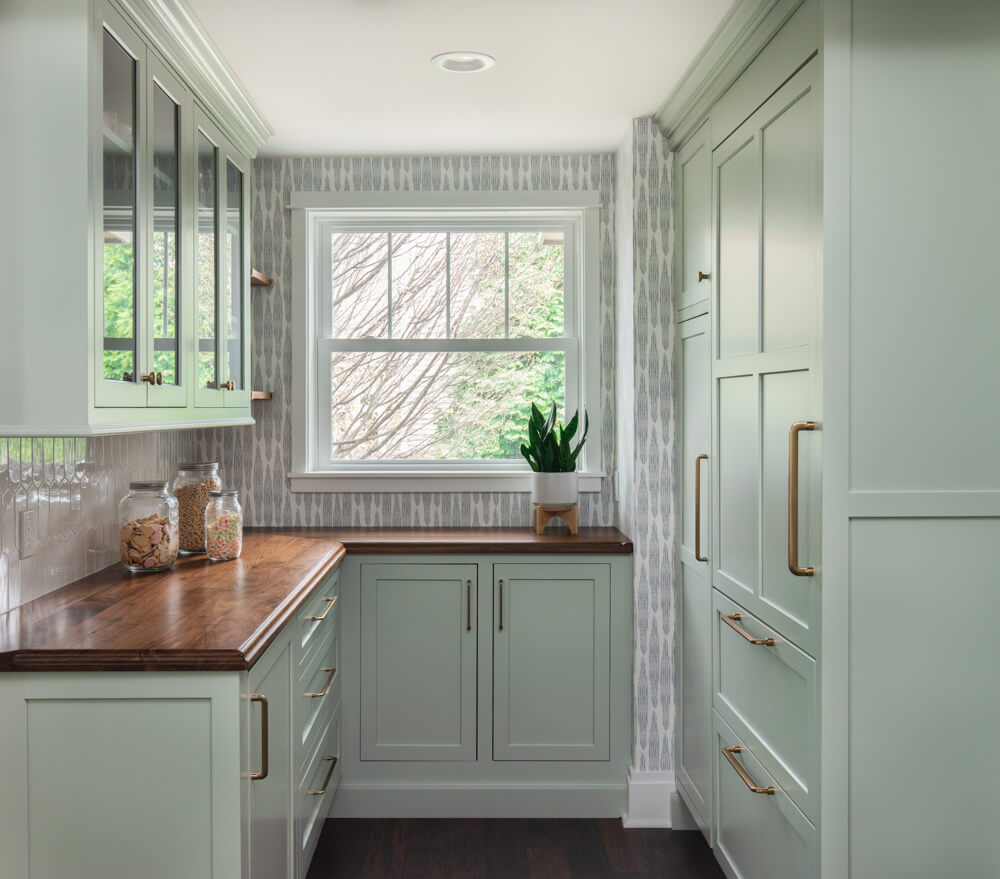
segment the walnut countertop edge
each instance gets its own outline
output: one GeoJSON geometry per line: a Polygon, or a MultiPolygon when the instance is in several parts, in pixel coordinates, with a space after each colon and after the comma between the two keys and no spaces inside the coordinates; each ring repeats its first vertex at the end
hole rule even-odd
{"type": "Polygon", "coordinates": [[[528,528],[247,528],[242,556],[235,561],[214,563],[201,556],[181,557],[169,571],[155,574],[131,574],[116,564],[0,615],[0,671],[231,671],[249,669],[345,554],[459,554],[464,553],[631,554],[634,546],[624,534],[611,527],[581,527],[578,536],[554,529],[538,535],[528,528]]]}

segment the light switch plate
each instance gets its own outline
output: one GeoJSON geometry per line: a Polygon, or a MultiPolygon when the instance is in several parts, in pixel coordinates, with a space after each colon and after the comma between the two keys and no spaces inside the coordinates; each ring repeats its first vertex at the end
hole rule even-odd
{"type": "Polygon", "coordinates": [[[35,555],[38,550],[38,537],[36,523],[36,514],[34,510],[24,510],[19,513],[19,555],[22,560],[35,555]]]}

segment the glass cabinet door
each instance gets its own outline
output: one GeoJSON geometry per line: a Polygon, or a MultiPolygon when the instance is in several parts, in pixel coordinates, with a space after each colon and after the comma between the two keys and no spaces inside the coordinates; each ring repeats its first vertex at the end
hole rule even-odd
{"type": "Polygon", "coordinates": [[[139,147],[140,142],[139,103],[141,76],[141,43],[121,21],[113,20],[114,31],[106,25],[102,34],[102,136],[101,157],[103,257],[101,323],[103,330],[95,398],[98,406],[143,406],[146,400],[146,386],[142,380],[139,337],[142,320],[138,281],[140,277],[138,211],[140,182],[139,147]]]}
{"type": "Polygon", "coordinates": [[[236,164],[236,157],[229,155],[226,164],[226,248],[227,254],[223,314],[225,326],[225,363],[227,379],[226,406],[241,406],[249,404],[247,348],[246,328],[244,318],[248,280],[248,258],[245,245],[245,194],[246,176],[244,170],[236,164]]]}
{"type": "Polygon", "coordinates": [[[220,151],[217,138],[213,139],[214,132],[206,130],[207,124],[202,121],[197,132],[197,242],[196,265],[196,359],[197,377],[196,404],[205,406],[224,405],[220,386],[223,382],[219,351],[220,283],[220,260],[219,233],[220,211],[219,175],[220,151]]]}

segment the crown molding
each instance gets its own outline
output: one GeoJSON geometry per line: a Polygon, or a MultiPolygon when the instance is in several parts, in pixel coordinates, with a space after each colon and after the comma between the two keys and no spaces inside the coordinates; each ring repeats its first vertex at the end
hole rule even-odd
{"type": "Polygon", "coordinates": [[[678,84],[654,115],[654,120],[667,139],[671,149],[677,149],[704,120],[710,108],[732,84],[802,3],[804,0],[737,0],[712,34],[706,44],[689,66],[678,84]]]}
{"type": "Polygon", "coordinates": [[[119,9],[149,38],[165,61],[170,64],[203,105],[204,109],[232,140],[239,149],[252,159],[274,131],[221,53],[184,0],[114,0],[119,9]]]}

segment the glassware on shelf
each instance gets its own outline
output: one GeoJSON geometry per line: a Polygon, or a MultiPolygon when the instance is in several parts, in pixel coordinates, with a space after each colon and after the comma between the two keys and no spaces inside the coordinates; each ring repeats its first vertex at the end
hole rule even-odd
{"type": "Polygon", "coordinates": [[[206,549],[209,559],[214,561],[231,560],[239,557],[242,549],[242,529],[243,523],[241,506],[238,501],[238,494],[237,490],[214,490],[210,492],[210,499],[204,513],[206,549]]]}
{"type": "Polygon", "coordinates": [[[166,570],[175,562],[178,554],[179,526],[179,509],[177,499],[169,493],[166,481],[130,482],[130,491],[119,503],[120,549],[121,562],[131,572],[154,572],[166,570]]]}

